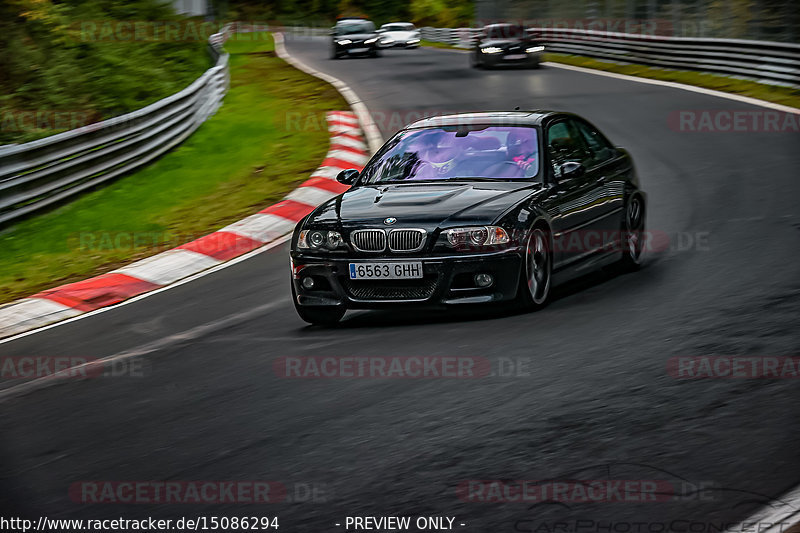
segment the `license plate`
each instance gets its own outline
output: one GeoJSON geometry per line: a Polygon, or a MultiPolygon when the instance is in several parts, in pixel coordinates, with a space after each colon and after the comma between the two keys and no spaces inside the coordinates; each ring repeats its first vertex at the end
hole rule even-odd
{"type": "Polygon", "coordinates": [[[354,48],[349,50],[351,51],[349,52],[356,53],[364,53],[368,51],[370,49],[366,48],[354,48]]]}
{"type": "Polygon", "coordinates": [[[380,263],[349,263],[349,269],[350,279],[356,280],[397,279],[417,279],[423,277],[422,262],[382,262],[380,263]]]}
{"type": "Polygon", "coordinates": [[[509,54],[504,57],[504,59],[509,60],[517,60],[524,59],[528,58],[526,54],[509,54]]]}

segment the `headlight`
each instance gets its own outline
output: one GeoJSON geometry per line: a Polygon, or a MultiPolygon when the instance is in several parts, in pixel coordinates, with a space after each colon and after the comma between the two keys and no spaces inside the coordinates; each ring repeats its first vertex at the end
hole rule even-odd
{"type": "Polygon", "coordinates": [[[526,49],[526,53],[534,53],[543,51],[546,48],[543,46],[535,46],[526,49]]]}
{"type": "Polygon", "coordinates": [[[338,40],[337,44],[342,45],[347,45],[352,43],[352,41],[348,39],[338,40]]]}
{"type": "Polygon", "coordinates": [[[368,39],[363,42],[366,44],[371,44],[377,41],[378,38],[377,37],[375,38],[368,39]]]}
{"type": "Polygon", "coordinates": [[[420,39],[416,38],[411,38],[413,39],[409,39],[407,42],[411,44],[418,43],[420,42],[420,39]]]}
{"type": "Polygon", "coordinates": [[[502,48],[491,46],[489,46],[481,49],[482,53],[491,54],[500,53],[503,51],[502,48]]]}
{"type": "Polygon", "coordinates": [[[320,249],[325,248],[330,250],[334,250],[343,246],[344,242],[340,233],[335,231],[309,230],[302,230],[299,235],[297,245],[299,249],[320,249]]]}
{"type": "Polygon", "coordinates": [[[394,43],[394,39],[388,38],[386,38],[381,41],[382,44],[390,44],[394,43]]]}
{"type": "Polygon", "coordinates": [[[502,227],[496,226],[484,226],[480,227],[472,227],[449,229],[444,232],[448,242],[452,247],[477,246],[484,246],[504,244],[509,243],[509,237],[506,231],[502,227]]]}

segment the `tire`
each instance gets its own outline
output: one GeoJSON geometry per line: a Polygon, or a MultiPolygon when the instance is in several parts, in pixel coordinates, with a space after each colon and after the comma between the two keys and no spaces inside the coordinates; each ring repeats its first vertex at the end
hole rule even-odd
{"type": "Polygon", "coordinates": [[[336,325],[345,314],[346,310],[345,306],[300,306],[297,302],[297,297],[293,282],[291,284],[292,299],[297,313],[302,320],[312,325],[327,326],[331,326],[336,325]]]}
{"type": "Polygon", "coordinates": [[[536,226],[531,231],[526,244],[526,248],[521,267],[520,281],[517,298],[522,307],[527,310],[537,310],[545,306],[548,302],[551,288],[552,268],[551,240],[549,230],[540,226],[536,226]]]}
{"type": "Polygon", "coordinates": [[[338,59],[340,58],[340,54],[336,51],[335,47],[333,47],[331,48],[330,59],[338,59]]]}
{"type": "Polygon", "coordinates": [[[622,248],[622,256],[620,260],[620,265],[624,271],[634,271],[639,269],[641,265],[644,249],[645,237],[644,233],[645,227],[645,204],[643,199],[638,193],[633,193],[630,197],[625,209],[622,224],[621,244],[622,248]]]}
{"type": "Polygon", "coordinates": [[[370,57],[375,58],[380,57],[381,54],[379,50],[375,49],[370,53],[370,57]]]}

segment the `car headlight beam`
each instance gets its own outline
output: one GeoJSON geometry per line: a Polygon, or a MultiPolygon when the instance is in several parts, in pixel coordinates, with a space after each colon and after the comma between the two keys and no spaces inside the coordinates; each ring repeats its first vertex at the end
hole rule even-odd
{"type": "Polygon", "coordinates": [[[364,44],[371,44],[377,41],[378,38],[377,37],[375,38],[368,39],[364,41],[364,44]]]}
{"type": "Polygon", "coordinates": [[[337,44],[342,45],[348,45],[352,43],[352,41],[348,39],[344,39],[337,41],[337,44]]]}
{"type": "Polygon", "coordinates": [[[535,47],[530,47],[526,49],[526,53],[535,53],[544,51],[545,47],[543,46],[533,46],[535,47]]]}
{"type": "Polygon", "coordinates": [[[502,48],[492,46],[488,46],[488,47],[481,48],[482,53],[489,54],[494,54],[503,52],[502,48]]]}

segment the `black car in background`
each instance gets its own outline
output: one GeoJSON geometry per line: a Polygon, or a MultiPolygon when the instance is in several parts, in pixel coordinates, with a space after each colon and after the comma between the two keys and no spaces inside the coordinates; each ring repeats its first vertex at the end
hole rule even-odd
{"type": "Polygon", "coordinates": [[[506,66],[521,66],[531,68],[539,67],[544,46],[533,33],[518,25],[506,24],[492,24],[484,27],[477,39],[474,47],[470,54],[470,64],[475,68],[506,66]]]}
{"type": "Polygon", "coordinates": [[[615,146],[591,124],[575,114],[546,111],[517,111],[440,116],[415,122],[397,133],[373,156],[361,173],[354,169],[341,171],[337,179],[352,188],[319,206],[296,226],[291,245],[291,287],[295,308],[302,319],[313,324],[337,323],[347,309],[396,308],[403,306],[446,306],[515,301],[531,310],[546,304],[553,285],[613,263],[636,269],[639,264],[644,246],[645,199],[628,152],[615,146]]]}
{"type": "Polygon", "coordinates": [[[337,59],[343,56],[364,56],[377,57],[379,53],[379,40],[380,36],[376,31],[374,23],[366,19],[358,18],[344,18],[337,21],[336,25],[332,28],[331,59],[337,59]]]}

